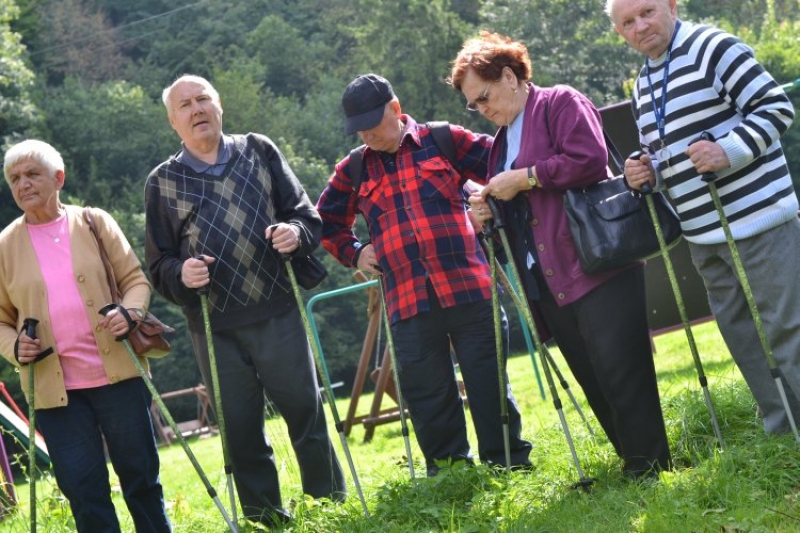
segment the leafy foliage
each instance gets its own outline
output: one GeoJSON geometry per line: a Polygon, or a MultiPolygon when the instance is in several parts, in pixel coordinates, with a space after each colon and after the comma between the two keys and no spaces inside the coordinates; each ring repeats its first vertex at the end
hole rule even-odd
{"type": "MultiPolygon", "coordinates": [[[[485,28],[525,41],[534,61],[534,81],[542,86],[565,82],[588,94],[598,107],[627,99],[626,88],[643,59],[622,43],[603,12],[605,0],[335,0],[252,0],[244,3],[213,0],[0,0],[0,135],[5,143],[24,137],[41,137],[60,149],[68,166],[65,196],[75,203],[100,206],[114,213],[142,258],[142,193],[145,176],[157,164],[179,149],[179,140],[169,127],[160,97],[163,88],[184,72],[209,76],[222,96],[226,132],[258,131],[272,137],[284,153],[314,201],[325,185],[335,163],[360,141],[344,135],[340,99],[344,86],[356,75],[374,70],[391,80],[404,110],[420,121],[448,120],[482,132],[495,128],[479,115],[465,112],[462,98],[443,82],[463,41],[485,28]]],[[[682,18],[713,22],[743,37],[780,82],[800,78],[800,16],[796,0],[684,0],[679,7],[682,18]]],[[[351,383],[366,325],[366,297],[360,293],[323,303],[314,310],[332,380],[351,383]]],[[[159,316],[178,328],[172,356],[152,366],[160,391],[194,386],[200,381],[180,310],[155,295],[152,305],[159,316]]],[[[354,284],[353,274],[320,249],[316,251],[331,272],[325,283],[306,297],[354,284]]],[[[0,183],[0,224],[5,225],[19,214],[6,186],[0,183]]],[[[795,181],[800,180],[800,150],[786,149],[795,181]]],[[[786,147],[798,147],[800,132],[796,126],[783,138],[786,147]]],[[[10,367],[1,368],[0,377],[8,383],[17,382],[10,367]]],[[[800,91],[793,91],[794,103],[800,106],[800,91]]],[[[514,324],[513,307],[506,306],[514,324]]]]}

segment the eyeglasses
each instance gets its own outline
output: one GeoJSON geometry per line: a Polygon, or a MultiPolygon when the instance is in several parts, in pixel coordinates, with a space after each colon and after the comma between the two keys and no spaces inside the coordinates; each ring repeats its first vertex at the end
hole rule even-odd
{"type": "Polygon", "coordinates": [[[478,110],[478,106],[482,105],[487,103],[489,99],[489,88],[492,82],[489,82],[479,96],[472,102],[468,102],[465,107],[469,111],[474,112],[478,110]]]}

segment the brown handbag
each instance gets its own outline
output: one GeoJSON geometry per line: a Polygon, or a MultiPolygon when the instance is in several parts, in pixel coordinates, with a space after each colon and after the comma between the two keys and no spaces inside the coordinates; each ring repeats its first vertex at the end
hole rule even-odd
{"type": "MultiPolygon", "coordinates": [[[[127,339],[137,355],[150,358],[161,358],[167,355],[171,348],[169,343],[162,334],[175,332],[173,328],[165,324],[148,311],[142,319],[133,321],[134,325],[128,334],[127,339]]],[[[97,242],[111,292],[114,304],[119,304],[121,300],[118,287],[115,281],[111,264],[95,224],[89,208],[85,207],[83,211],[83,216],[97,242]]]]}

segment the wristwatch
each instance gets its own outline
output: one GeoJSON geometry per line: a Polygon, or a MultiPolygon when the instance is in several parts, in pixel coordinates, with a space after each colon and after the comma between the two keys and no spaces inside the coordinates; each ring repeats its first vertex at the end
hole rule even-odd
{"type": "Polygon", "coordinates": [[[538,181],[536,177],[534,176],[533,171],[533,167],[531,167],[533,166],[527,167],[527,177],[528,183],[531,189],[538,186],[538,181]]]}

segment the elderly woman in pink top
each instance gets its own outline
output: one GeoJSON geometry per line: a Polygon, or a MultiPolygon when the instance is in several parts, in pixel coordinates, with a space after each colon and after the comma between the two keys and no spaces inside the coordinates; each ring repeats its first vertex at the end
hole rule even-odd
{"type": "MultiPolygon", "coordinates": [[[[20,370],[21,381],[27,382],[27,372],[34,370],[36,423],[46,443],[58,485],[69,501],[78,532],[121,532],[112,499],[103,443],[104,439],[137,532],[169,532],[171,528],[166,514],[159,476],[159,459],[149,409],[152,398],[123,345],[113,339],[128,332],[129,321],[115,309],[103,317],[97,311],[113,300],[96,240],[82,216],[82,207],[62,204],[58,196],[65,183],[64,163],[58,151],[43,141],[27,140],[12,146],[4,155],[4,173],[15,201],[24,214],[0,232],[0,353],[20,370]],[[28,336],[27,324],[35,323],[35,335],[28,336]],[[48,357],[37,359],[36,355],[52,350],[48,357]]],[[[97,229],[109,256],[124,307],[134,316],[143,314],[148,306],[151,288],[131,247],[112,216],[99,209],[91,209],[97,229]]]]}

